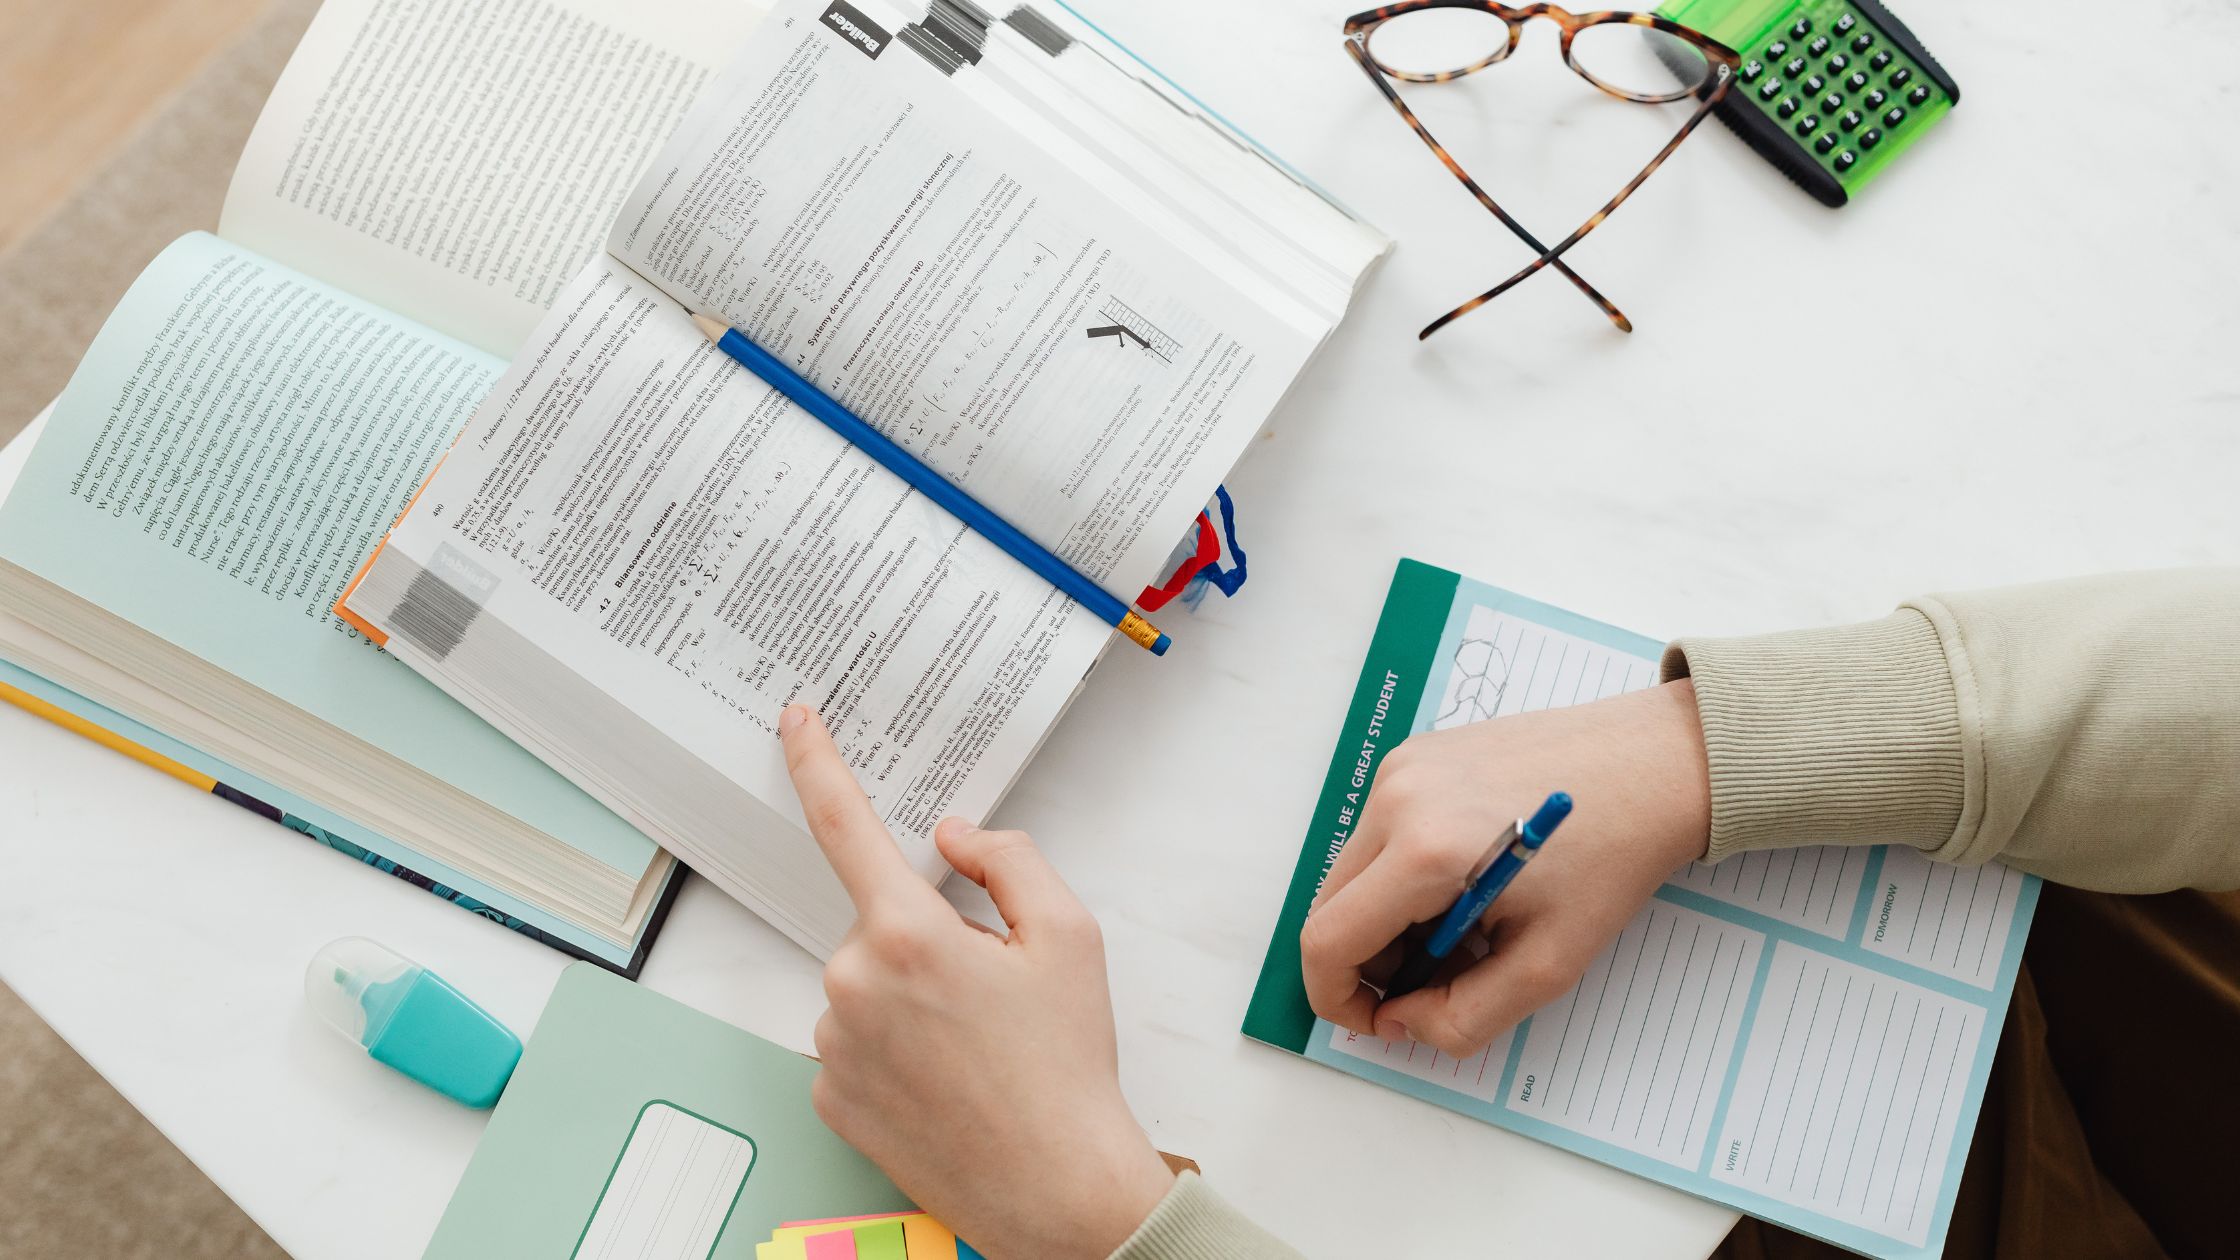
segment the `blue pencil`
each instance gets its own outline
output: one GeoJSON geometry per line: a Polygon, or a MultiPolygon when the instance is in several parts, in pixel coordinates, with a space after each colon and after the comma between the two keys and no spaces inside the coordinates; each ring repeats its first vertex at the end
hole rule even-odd
{"type": "Polygon", "coordinates": [[[1164,655],[1172,641],[1127,604],[1032,540],[948,479],[924,464],[736,329],[706,315],[694,314],[694,322],[717,347],[893,473],[1126,636],[1155,655],[1164,655]]]}

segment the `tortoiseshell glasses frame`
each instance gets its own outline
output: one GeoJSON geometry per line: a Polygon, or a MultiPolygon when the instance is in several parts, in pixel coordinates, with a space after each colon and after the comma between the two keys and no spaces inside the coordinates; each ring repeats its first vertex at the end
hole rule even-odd
{"type": "Polygon", "coordinates": [[[1568,250],[1603,221],[1641,185],[1724,98],[1733,85],[1741,60],[1734,50],[1708,36],[1654,14],[1619,10],[1574,14],[1552,4],[1538,3],[1514,7],[1485,0],[1405,0],[1347,18],[1344,29],[1347,50],[1416,135],[1488,211],[1539,256],[1512,276],[1433,321],[1418,334],[1423,339],[1550,265],[1590,298],[1621,331],[1632,332],[1631,320],[1561,259],[1568,250]],[[1525,22],[1543,16],[1561,28],[1561,51],[1567,66],[1597,89],[1624,100],[1657,105],[1693,96],[1700,102],[1669,142],[1610,200],[1553,248],[1544,245],[1499,205],[1441,144],[1401,97],[1393,81],[1432,83],[1453,80],[1499,63],[1517,48],[1525,22]],[[1705,60],[1703,80],[1662,95],[1629,91],[1596,77],[1575,58],[1572,45],[1580,33],[1594,27],[1615,24],[1635,25],[1661,31],[1694,46],[1705,60]],[[1379,27],[1396,18],[1434,8],[1482,11],[1500,19],[1508,28],[1507,41],[1472,64],[1431,74],[1404,70],[1385,65],[1370,51],[1371,37],[1379,27]]]}

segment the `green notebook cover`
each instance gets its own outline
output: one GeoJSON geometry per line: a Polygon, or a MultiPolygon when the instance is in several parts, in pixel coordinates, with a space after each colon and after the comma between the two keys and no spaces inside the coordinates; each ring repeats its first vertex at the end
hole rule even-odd
{"type": "Polygon", "coordinates": [[[754,1248],[785,1221],[908,1210],[912,1205],[880,1172],[817,1119],[809,1097],[815,1062],[585,963],[565,970],[425,1255],[431,1258],[629,1256],[636,1260],[754,1256],[754,1248]]]}

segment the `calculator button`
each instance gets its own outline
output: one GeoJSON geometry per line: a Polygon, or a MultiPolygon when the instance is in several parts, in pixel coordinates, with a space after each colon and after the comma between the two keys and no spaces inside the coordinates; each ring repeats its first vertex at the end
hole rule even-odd
{"type": "Polygon", "coordinates": [[[1799,136],[1809,136],[1817,129],[1821,121],[1817,114],[1806,114],[1794,124],[1794,129],[1799,136]]]}
{"type": "Polygon", "coordinates": [[[1826,81],[1822,76],[1814,75],[1803,81],[1802,87],[1808,93],[1816,94],[1824,90],[1826,86],[1826,81]]]}
{"type": "Polygon", "coordinates": [[[1856,25],[1856,16],[1847,12],[1837,20],[1832,29],[1839,35],[1849,33],[1856,25]]]}
{"type": "Polygon", "coordinates": [[[1851,41],[1852,51],[1860,53],[1864,53],[1874,45],[1875,39],[1872,33],[1862,32],[1851,41]]]}
{"type": "Polygon", "coordinates": [[[1788,46],[1786,42],[1777,40],[1769,45],[1765,50],[1765,54],[1768,59],[1779,59],[1788,53],[1788,46]]]}
{"type": "Polygon", "coordinates": [[[1841,74],[1849,66],[1849,60],[1844,54],[1838,53],[1828,59],[1825,69],[1831,75],[1841,74]]]}
{"type": "Polygon", "coordinates": [[[1926,83],[1915,87],[1908,95],[1909,103],[1918,106],[1927,102],[1932,94],[1926,83]]]}
{"type": "Polygon", "coordinates": [[[1848,90],[1856,92],[1865,89],[1869,83],[1869,77],[1863,72],[1854,72],[1845,82],[1845,86],[1848,90]]]}
{"type": "Polygon", "coordinates": [[[1818,57],[1828,52],[1831,46],[1830,40],[1825,36],[1815,37],[1807,47],[1807,51],[1810,56],[1818,57]]]}
{"type": "Polygon", "coordinates": [[[1834,149],[1838,142],[1837,138],[1833,133],[1821,135],[1814,143],[1813,147],[1817,153],[1825,155],[1834,149]]]}
{"type": "Polygon", "coordinates": [[[1778,78],[1769,78],[1762,83],[1758,89],[1761,99],[1769,101],[1780,95],[1784,83],[1778,78]]]}
{"type": "Polygon", "coordinates": [[[1832,116],[1844,107],[1844,99],[1839,93],[1831,93],[1821,99],[1819,105],[1822,112],[1832,116]]]}
{"type": "Polygon", "coordinates": [[[1846,171],[1855,166],[1858,160],[1857,154],[1850,150],[1845,150],[1837,155],[1834,160],[1834,165],[1839,172],[1846,171]]]}
{"type": "Polygon", "coordinates": [[[1856,110],[1851,110],[1843,113],[1840,119],[1840,123],[1844,131],[1849,132],[1857,130],[1864,120],[1863,116],[1856,110]]]}
{"type": "Polygon", "coordinates": [[[1777,107],[1777,112],[1781,118],[1788,118],[1796,114],[1801,107],[1799,102],[1793,97],[1783,99],[1777,107]]]}
{"type": "Polygon", "coordinates": [[[1871,111],[1880,109],[1888,100],[1888,94],[1878,89],[1867,94],[1862,101],[1865,108],[1871,111]]]}
{"type": "Polygon", "coordinates": [[[1744,82],[1752,82],[1761,77],[1764,71],[1764,66],[1762,62],[1755,60],[1751,60],[1744,65],[1741,72],[1741,77],[1744,82]]]}
{"type": "Polygon", "coordinates": [[[1878,129],[1870,128],[1859,135],[1858,142],[1861,149],[1870,150],[1878,145],[1882,139],[1883,133],[1878,129]]]}
{"type": "Polygon", "coordinates": [[[1804,57],[1795,57],[1783,66],[1783,72],[1793,77],[1803,74],[1808,64],[1804,57]]]}
{"type": "Polygon", "coordinates": [[[1903,107],[1894,106],[1882,116],[1882,121],[1886,127],[1894,128],[1898,126],[1905,120],[1907,113],[1903,107]]]}
{"type": "Polygon", "coordinates": [[[1875,54],[1869,63],[1870,68],[1878,72],[1887,68],[1894,61],[1893,54],[1886,49],[1875,54]]]}
{"type": "Polygon", "coordinates": [[[1891,73],[1888,82],[1891,89],[1902,89],[1912,78],[1911,68],[1901,67],[1891,73]]]}
{"type": "Polygon", "coordinates": [[[1790,27],[1790,33],[1793,38],[1802,38],[1811,33],[1812,24],[1809,18],[1801,17],[1790,27]]]}

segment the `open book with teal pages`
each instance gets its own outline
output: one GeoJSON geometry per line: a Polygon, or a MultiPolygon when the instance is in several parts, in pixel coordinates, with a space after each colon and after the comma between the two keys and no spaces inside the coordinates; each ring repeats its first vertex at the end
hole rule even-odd
{"type": "Polygon", "coordinates": [[[1912,848],[1811,846],[1752,852],[1677,870],[1571,989],[1469,1058],[1457,1060],[1416,1043],[1355,1034],[1314,1016],[1300,980],[1299,932],[1318,889],[1353,829],[1385,755],[1409,734],[1616,695],[1656,683],[1659,641],[1406,559],[1395,573],[1243,1026],[1249,1036],[1352,1075],[1876,1257],[1922,1260],[1941,1255],[1958,1183],[2037,898],[2038,880],[1995,863],[1965,869],[1931,862],[1912,848]]]}
{"type": "Polygon", "coordinates": [[[0,652],[19,688],[254,795],[310,835],[586,957],[629,971],[641,958],[680,866],[651,840],[356,634],[328,610],[343,581],[399,510],[567,278],[596,250],[619,198],[724,58],[743,43],[760,13],[750,4],[652,0],[623,7],[571,0],[428,7],[386,0],[329,0],[294,53],[238,162],[216,233],[185,236],[152,262],[126,294],[43,421],[15,442],[0,523],[0,652]]]}

